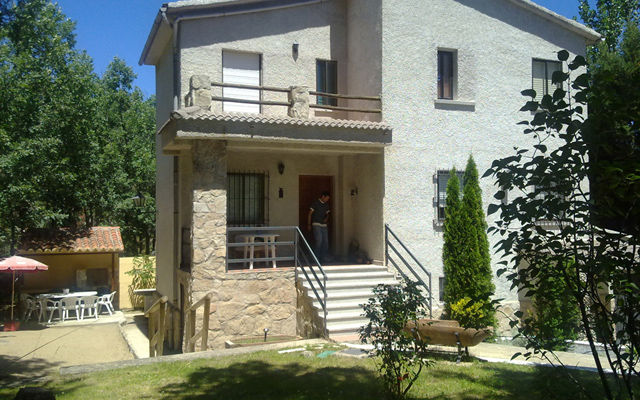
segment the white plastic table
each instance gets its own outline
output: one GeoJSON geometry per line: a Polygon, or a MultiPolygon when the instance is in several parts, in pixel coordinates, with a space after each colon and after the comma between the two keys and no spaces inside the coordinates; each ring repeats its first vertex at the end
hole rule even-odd
{"type": "MultiPolygon", "coordinates": [[[[40,311],[39,320],[41,319],[44,313],[45,303],[47,299],[55,300],[59,300],[65,298],[72,297],[76,297],[81,298],[84,296],[96,296],[98,291],[84,291],[82,292],[58,293],[48,293],[37,295],[36,298],[41,302],[41,306],[40,311]]],[[[59,312],[61,316],[62,310],[62,305],[60,302],[59,306],[59,312]]]]}
{"type": "MultiPolygon", "coordinates": [[[[262,234],[245,234],[237,235],[235,239],[241,239],[247,244],[244,248],[244,258],[250,258],[249,268],[253,270],[253,261],[256,244],[256,239],[260,238],[264,240],[264,242],[257,242],[259,246],[264,246],[266,258],[274,258],[276,249],[275,241],[279,234],[267,233],[262,234]]],[[[276,269],[276,262],[275,259],[272,262],[272,267],[276,269]]]]}

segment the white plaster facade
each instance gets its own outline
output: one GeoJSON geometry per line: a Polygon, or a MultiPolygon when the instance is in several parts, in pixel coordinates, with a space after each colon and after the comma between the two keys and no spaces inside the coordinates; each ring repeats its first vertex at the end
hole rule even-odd
{"type": "MultiPolygon", "coordinates": [[[[351,240],[356,238],[373,259],[384,263],[384,224],[388,223],[434,277],[434,299],[438,299],[438,277],[442,277],[442,230],[435,222],[434,175],[438,169],[463,168],[472,153],[481,175],[494,159],[510,153],[524,138],[517,123],[529,116],[517,112],[524,102],[520,92],[531,86],[532,59],[556,60],[556,52],[566,48],[572,55],[584,54],[586,46],[598,39],[597,33],[525,0],[346,0],[230,1],[196,0],[169,3],[159,11],[140,62],[156,66],[158,146],[157,165],[157,246],[158,291],[179,303],[179,290],[176,272],[180,262],[180,229],[192,226],[191,176],[194,140],[223,141],[226,145],[226,163],[228,171],[261,171],[269,173],[270,226],[298,226],[298,176],[303,175],[328,175],[334,178],[332,203],[335,225],[332,242],[335,253],[344,255],[351,240]],[[374,129],[322,127],[270,125],[258,119],[245,133],[227,132],[225,122],[218,126],[201,117],[187,128],[175,121],[172,111],[184,108],[192,75],[203,75],[222,82],[222,51],[238,51],[261,54],[261,85],[272,87],[307,86],[316,89],[316,59],[338,61],[338,94],[381,96],[382,115],[351,112],[323,112],[311,110],[310,120],[332,119],[370,122],[374,129]],[[437,50],[453,50],[457,55],[454,101],[437,100],[437,50]],[[287,166],[284,174],[277,173],[278,162],[287,166]],[[295,41],[300,46],[296,56],[291,49],[295,41]],[[357,186],[359,195],[351,196],[350,191],[357,186]],[[283,187],[284,198],[277,196],[283,187]]],[[[515,302],[517,298],[508,282],[496,278],[496,297],[515,302]]],[[[262,107],[262,116],[286,119],[286,108],[266,105],[262,107]]],[[[492,180],[482,179],[483,205],[490,203],[495,190],[492,180]]],[[[283,101],[283,94],[264,92],[262,100],[283,101]]],[[[211,102],[210,114],[221,115],[220,102],[211,102]]],[[[363,101],[349,100],[348,107],[363,107],[363,101]]],[[[221,88],[213,88],[213,96],[221,96],[221,88]]]]}

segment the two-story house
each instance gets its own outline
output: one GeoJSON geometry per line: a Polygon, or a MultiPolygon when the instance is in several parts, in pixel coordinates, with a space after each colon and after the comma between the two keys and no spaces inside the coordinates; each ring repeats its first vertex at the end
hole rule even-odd
{"type": "MultiPolygon", "coordinates": [[[[551,87],[551,72],[563,66],[556,61],[556,52],[564,48],[576,56],[600,38],[596,32],[525,0],[191,0],[164,4],[157,15],[139,63],[156,66],[157,124],[157,291],[183,310],[209,292],[213,293],[209,345],[214,348],[235,337],[261,334],[265,328],[276,334],[347,333],[336,325],[330,330],[328,320],[350,314],[327,304],[331,299],[353,304],[364,301],[348,294],[359,290],[350,284],[376,276],[389,279],[389,227],[429,274],[418,271],[430,288],[433,314],[438,314],[442,278],[442,226],[445,188],[450,167],[462,169],[472,153],[481,172],[524,140],[518,122],[527,117],[518,111],[524,102],[520,92],[533,86],[543,92],[551,87]],[[342,280],[326,283],[319,268],[305,271],[317,285],[308,289],[301,267],[316,264],[304,245],[310,204],[325,190],[331,193],[328,224],[332,262],[324,270],[344,273],[342,280]],[[338,266],[370,261],[375,267],[338,266]],[[314,307],[323,311],[313,317],[314,307]]],[[[504,279],[495,278],[496,297],[504,299],[505,310],[518,310],[518,296],[504,279]]],[[[496,190],[491,180],[482,179],[483,203],[487,206],[496,190]]]]}

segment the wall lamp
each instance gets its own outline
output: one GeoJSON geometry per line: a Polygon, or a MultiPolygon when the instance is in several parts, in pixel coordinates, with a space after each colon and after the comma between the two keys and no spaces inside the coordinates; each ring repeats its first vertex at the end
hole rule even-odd
{"type": "Polygon", "coordinates": [[[351,190],[351,196],[358,195],[358,187],[355,187],[355,188],[351,190]]]}
{"type": "Polygon", "coordinates": [[[140,211],[145,209],[145,207],[147,199],[139,190],[137,194],[137,195],[129,199],[133,201],[135,208],[139,214],[152,214],[156,212],[155,210],[149,211],[140,211]]]}
{"type": "Polygon", "coordinates": [[[279,162],[278,165],[278,170],[281,176],[284,173],[285,167],[283,163],[281,162],[279,162]]]}
{"type": "Polygon", "coordinates": [[[139,192],[138,192],[136,196],[129,199],[132,200],[136,208],[141,208],[145,206],[146,200],[145,196],[139,192]]]}
{"type": "Polygon", "coordinates": [[[299,52],[299,43],[296,41],[294,41],[292,45],[292,50],[294,57],[298,58],[297,57],[299,52]]]}

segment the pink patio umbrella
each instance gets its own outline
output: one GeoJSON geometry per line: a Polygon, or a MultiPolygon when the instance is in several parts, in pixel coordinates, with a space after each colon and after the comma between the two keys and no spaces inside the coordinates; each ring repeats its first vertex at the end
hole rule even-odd
{"type": "Polygon", "coordinates": [[[15,282],[15,276],[16,272],[29,273],[35,273],[35,272],[48,270],[48,266],[36,260],[18,256],[13,256],[0,261],[0,272],[13,272],[12,285],[11,310],[11,321],[13,321],[15,282]]]}

